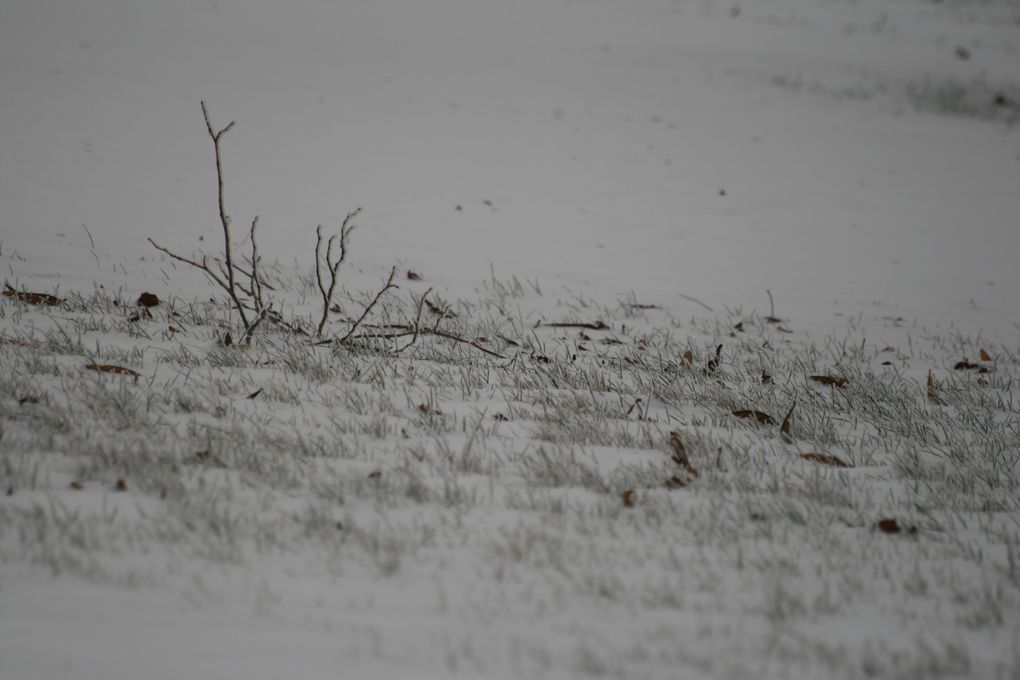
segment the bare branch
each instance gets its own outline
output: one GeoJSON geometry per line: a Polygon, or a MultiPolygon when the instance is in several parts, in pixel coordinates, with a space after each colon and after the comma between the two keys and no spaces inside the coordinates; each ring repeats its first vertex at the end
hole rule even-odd
{"type": "Polygon", "coordinates": [[[377,303],[383,294],[392,288],[396,287],[393,283],[396,272],[396,267],[393,267],[385,285],[376,295],[360,316],[355,322],[347,334],[338,340],[336,344],[344,344],[352,338],[360,325],[369,314],[377,303]]]}
{"type": "Polygon", "coordinates": [[[423,293],[418,304],[416,318],[413,327],[414,331],[412,339],[403,347],[397,350],[398,355],[415,344],[419,336],[420,322],[426,297],[432,291],[431,287],[423,293]]]}
{"type": "MultiPolygon", "coordinates": [[[[321,263],[322,226],[317,227],[316,258],[316,279],[323,300],[322,313],[316,334],[321,337],[328,318],[329,309],[339,280],[339,271],[346,258],[348,241],[350,235],[354,228],[352,221],[361,211],[360,207],[347,214],[341,226],[339,237],[339,256],[335,262],[332,260],[333,246],[337,235],[331,236],[327,242],[325,258],[321,263]],[[322,274],[323,265],[329,272],[330,282],[328,288],[324,284],[322,274]]],[[[387,288],[392,285],[394,269],[387,284],[387,288]]]]}

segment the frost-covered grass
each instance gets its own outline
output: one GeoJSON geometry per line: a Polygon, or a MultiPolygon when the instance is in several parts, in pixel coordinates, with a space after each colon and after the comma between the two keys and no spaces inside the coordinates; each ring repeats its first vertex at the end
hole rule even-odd
{"type": "MultiPolygon", "coordinates": [[[[752,313],[685,319],[630,303],[604,305],[563,297],[557,319],[533,311],[549,305],[549,286],[492,278],[475,299],[455,301],[438,327],[503,354],[504,360],[442,337],[424,335],[401,353],[403,342],[330,348],[277,328],[260,331],[248,349],[218,344],[230,310],[214,302],[166,301],[135,322],[132,296],[69,293],[53,308],[0,298],[0,561],[5,575],[38,572],[110,586],[157,590],[193,603],[245,601],[261,616],[293,622],[309,588],[351,597],[348,606],[318,611],[342,636],[356,625],[344,614],[359,596],[358,625],[377,625],[381,640],[360,650],[361,658],[398,659],[441,673],[677,677],[678,672],[727,677],[1017,677],[1016,630],[1020,627],[1019,420],[1016,405],[1020,349],[891,321],[877,339],[853,321],[832,337],[809,338],[792,320],[770,321],[752,313]],[[674,462],[671,432],[677,433],[695,473],[674,462]],[[138,377],[86,369],[86,364],[115,364],[138,372],[138,377]],[[821,375],[846,380],[842,387],[809,379],[821,375]],[[759,411],[771,418],[739,418],[733,411],[759,411]],[[604,329],[549,326],[601,322],[604,329]],[[953,369],[966,356],[974,367],[953,369]]],[[[414,317],[414,295],[390,295],[379,312],[383,318],[414,317]]]]}

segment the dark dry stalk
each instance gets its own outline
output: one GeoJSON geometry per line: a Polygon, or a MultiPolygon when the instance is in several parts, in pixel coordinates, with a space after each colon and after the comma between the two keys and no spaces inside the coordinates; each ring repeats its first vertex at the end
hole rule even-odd
{"type": "Polygon", "coordinates": [[[224,236],[224,252],[226,268],[227,286],[225,286],[241,318],[243,326],[247,329],[251,327],[243,306],[237,295],[234,276],[234,267],[232,261],[230,230],[230,217],[225,213],[223,175],[220,142],[221,137],[234,126],[235,121],[231,121],[228,125],[217,132],[213,129],[204,99],[201,106],[208,133],[213,141],[214,147],[217,177],[218,199],[219,216],[224,236]]]}
{"type": "Polygon", "coordinates": [[[382,295],[392,288],[396,287],[393,283],[397,267],[393,267],[385,285],[376,295],[357,320],[347,334],[336,342],[341,345],[346,343],[353,337],[355,332],[377,303],[382,295]]]}
{"type": "MultiPolygon", "coordinates": [[[[349,212],[342,223],[339,236],[340,256],[334,263],[332,259],[333,245],[337,235],[332,236],[328,239],[324,261],[321,254],[322,236],[322,229],[321,225],[316,229],[317,237],[315,253],[316,281],[323,300],[322,315],[317,330],[317,335],[321,337],[326,323],[333,296],[339,280],[339,271],[347,255],[347,245],[350,234],[354,228],[351,222],[361,211],[361,207],[349,212]],[[322,269],[325,262],[325,268],[329,271],[330,281],[328,289],[323,282],[322,269]]],[[[391,273],[390,284],[393,277],[391,273]]]]}

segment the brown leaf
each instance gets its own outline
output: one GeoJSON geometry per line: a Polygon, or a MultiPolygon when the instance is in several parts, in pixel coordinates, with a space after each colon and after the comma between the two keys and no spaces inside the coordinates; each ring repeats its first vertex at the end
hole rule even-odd
{"type": "Polygon", "coordinates": [[[501,413],[497,413],[493,416],[496,421],[505,422],[509,420],[509,418],[505,415],[501,413]]]}
{"type": "Polygon", "coordinates": [[[878,521],[875,526],[879,530],[884,533],[900,533],[902,530],[896,519],[889,518],[885,518],[878,521]]]}
{"type": "Polygon", "coordinates": [[[690,462],[683,442],[680,433],[675,431],[670,431],[670,441],[673,451],[672,460],[679,465],[686,467],[690,466],[690,462]]]}
{"type": "Polygon", "coordinates": [[[844,388],[848,383],[848,379],[826,375],[811,375],[808,379],[829,386],[834,386],[840,388],[844,388]]]}
{"type": "Polygon", "coordinates": [[[535,353],[533,353],[530,357],[532,360],[541,363],[549,364],[553,361],[547,356],[535,353]]]}
{"type": "Polygon", "coordinates": [[[578,328],[594,330],[606,330],[610,327],[600,320],[593,322],[557,322],[542,324],[548,327],[557,328],[578,328]]]}
{"type": "Polygon", "coordinates": [[[809,461],[841,468],[853,467],[841,459],[835,456],[817,452],[800,453],[801,458],[809,461]]]}
{"type": "Polygon", "coordinates": [[[406,275],[408,280],[416,281],[420,281],[423,277],[418,273],[412,270],[408,270],[406,275]]]}
{"type": "Polygon", "coordinates": [[[118,479],[113,489],[118,492],[122,492],[127,491],[127,486],[125,480],[121,479],[118,479]]]}
{"type": "Polygon", "coordinates": [[[73,490],[81,490],[84,488],[82,483],[78,481],[73,481],[69,484],[69,488],[73,490]]]}
{"type": "Polygon", "coordinates": [[[782,319],[775,317],[770,315],[765,317],[765,321],[770,324],[778,324],[782,322],[782,319]]]}
{"type": "Polygon", "coordinates": [[[793,331],[782,326],[777,326],[776,329],[778,332],[787,334],[791,334],[794,332],[793,331]]]}
{"type": "Polygon", "coordinates": [[[761,383],[764,385],[771,385],[775,383],[772,377],[767,371],[763,369],[761,376],[761,383]]]}
{"type": "Polygon", "coordinates": [[[674,476],[667,480],[666,479],[665,485],[667,489],[673,490],[681,488],[688,486],[689,482],[677,476],[674,476]]]}
{"type": "Polygon", "coordinates": [[[683,353],[683,359],[689,366],[693,364],[694,357],[692,351],[688,350],[683,353]]]}
{"type": "Polygon", "coordinates": [[[18,291],[8,284],[5,284],[5,289],[2,294],[6,297],[13,297],[18,300],[30,304],[55,306],[60,304],[61,300],[55,296],[48,294],[23,291],[18,291]]]}
{"type": "Polygon", "coordinates": [[[417,410],[423,414],[433,413],[436,415],[443,415],[441,408],[437,407],[432,407],[426,403],[418,404],[417,410]]]}
{"type": "Polygon", "coordinates": [[[731,413],[739,418],[745,419],[754,417],[759,424],[775,424],[774,419],[766,413],[755,410],[736,410],[731,413]]]}
{"type": "Polygon", "coordinates": [[[457,318],[457,314],[447,307],[443,307],[435,304],[429,300],[425,300],[426,305],[433,314],[445,318],[457,318]]]}
{"type": "Polygon", "coordinates": [[[936,385],[930,370],[929,369],[927,380],[927,398],[929,402],[934,405],[941,405],[942,402],[937,393],[936,389],[936,385]]]}
{"type": "Polygon", "coordinates": [[[141,307],[150,308],[159,305],[160,301],[157,295],[147,292],[143,292],[136,301],[136,305],[141,307]]]}
{"type": "Polygon", "coordinates": [[[117,374],[130,376],[137,379],[140,375],[139,373],[131,369],[116,365],[108,364],[102,364],[88,363],[84,368],[88,370],[95,370],[100,372],[117,374]]]}
{"type": "Polygon", "coordinates": [[[786,443],[792,443],[793,439],[790,435],[791,423],[791,417],[796,405],[796,400],[794,400],[781,425],[780,432],[783,439],[786,443]]]}
{"type": "Polygon", "coordinates": [[[627,489],[622,495],[622,500],[624,507],[631,508],[635,506],[636,502],[636,492],[632,489],[627,489]]]}
{"type": "Polygon", "coordinates": [[[337,314],[341,314],[343,313],[343,309],[341,308],[339,304],[334,304],[330,306],[329,311],[332,313],[337,314]]]}
{"type": "Polygon", "coordinates": [[[954,370],[976,370],[980,373],[988,373],[988,368],[980,364],[970,362],[966,357],[954,365],[954,370]]]}
{"type": "Polygon", "coordinates": [[[195,452],[195,457],[199,460],[208,460],[211,455],[209,450],[204,450],[195,452]]]}
{"type": "Polygon", "coordinates": [[[989,362],[994,361],[992,357],[984,348],[980,348],[979,353],[979,359],[985,362],[989,362]]]}
{"type": "Polygon", "coordinates": [[[738,323],[734,325],[734,330],[738,332],[743,332],[744,330],[744,322],[738,322],[738,323]]]}

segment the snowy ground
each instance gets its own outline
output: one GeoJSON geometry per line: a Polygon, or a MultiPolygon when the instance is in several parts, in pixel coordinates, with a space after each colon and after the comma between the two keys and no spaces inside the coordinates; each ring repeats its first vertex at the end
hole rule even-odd
{"type": "Polygon", "coordinates": [[[1020,377],[1020,133],[1020,5],[1009,0],[515,1],[187,2],[0,2],[0,262],[13,289],[59,296],[56,307],[17,294],[0,298],[0,634],[0,678],[551,677],[1016,677],[1020,672],[1020,470],[1015,378],[1020,377]],[[362,205],[328,335],[343,334],[395,265],[399,289],[383,297],[369,322],[410,324],[423,297],[457,317],[423,313],[424,323],[487,349],[430,334],[398,354],[387,340],[330,348],[267,323],[248,350],[220,345],[225,331],[239,332],[223,295],[199,273],[154,251],[147,237],[183,255],[219,254],[215,164],[198,101],[206,100],[215,126],[238,123],[223,139],[227,206],[240,234],[258,213],[261,246],[284,318],[313,329],[321,310],[311,276],[317,223],[334,232],[346,212],[362,205]],[[133,303],[146,290],[164,301],[146,318],[133,303]],[[132,368],[139,378],[84,369],[89,362],[132,368]],[[674,431],[697,474],[675,462],[674,431]]]}

